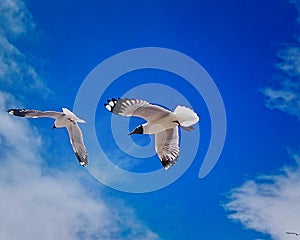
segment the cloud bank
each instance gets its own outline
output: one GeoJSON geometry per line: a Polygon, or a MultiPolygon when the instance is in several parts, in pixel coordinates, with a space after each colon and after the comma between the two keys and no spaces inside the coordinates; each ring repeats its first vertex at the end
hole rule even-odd
{"type": "Polygon", "coordinates": [[[52,151],[41,152],[44,142],[43,136],[25,119],[13,117],[6,112],[7,109],[20,104],[16,98],[16,91],[20,91],[25,98],[27,92],[31,95],[37,91],[44,95],[51,91],[41,79],[27,56],[17,46],[15,42],[28,36],[35,28],[34,20],[22,0],[1,0],[0,5],[0,110],[0,194],[1,198],[0,205],[0,239],[18,240],[23,239],[43,239],[47,240],[60,239],[144,239],[152,240],[160,238],[140,221],[135,215],[133,209],[118,201],[113,205],[109,196],[99,196],[99,189],[94,189],[92,185],[86,188],[84,175],[80,175],[71,171],[65,172],[48,167],[43,158],[46,154],[48,159],[52,151]]]}

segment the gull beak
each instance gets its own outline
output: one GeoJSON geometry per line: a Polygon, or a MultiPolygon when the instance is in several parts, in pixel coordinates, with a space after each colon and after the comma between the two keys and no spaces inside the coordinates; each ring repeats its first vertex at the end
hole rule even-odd
{"type": "Polygon", "coordinates": [[[138,134],[143,134],[143,128],[141,124],[140,126],[136,127],[133,131],[129,132],[129,134],[127,135],[138,134]]]}
{"type": "Polygon", "coordinates": [[[129,131],[128,136],[129,136],[133,134],[134,132],[134,130],[130,132],[129,131]]]}

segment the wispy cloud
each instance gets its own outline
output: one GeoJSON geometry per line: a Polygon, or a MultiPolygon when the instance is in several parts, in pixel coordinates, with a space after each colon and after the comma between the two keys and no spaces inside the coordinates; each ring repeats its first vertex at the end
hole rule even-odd
{"type": "Polygon", "coordinates": [[[298,13],[298,15],[297,22],[300,23],[300,1],[298,0],[289,0],[290,3],[293,4],[296,9],[298,13]]]}
{"type": "Polygon", "coordinates": [[[2,90],[21,91],[25,92],[30,91],[38,91],[44,93],[41,95],[46,96],[52,91],[40,80],[39,76],[31,62],[24,52],[17,47],[15,43],[17,39],[30,35],[27,33],[35,34],[35,25],[31,15],[24,4],[21,0],[4,0],[0,2],[0,13],[1,11],[0,20],[0,86],[2,90]]]}
{"type": "MultiPolygon", "coordinates": [[[[228,211],[228,217],[233,220],[239,222],[247,228],[255,230],[270,235],[274,240],[291,239],[295,239],[295,235],[287,235],[285,231],[299,232],[300,210],[300,154],[289,151],[290,156],[295,160],[296,164],[293,166],[286,166],[279,170],[277,174],[267,174],[245,182],[243,185],[232,189],[228,195],[228,202],[222,206],[228,211]]],[[[288,114],[297,117],[300,121],[300,43],[299,41],[294,44],[286,44],[278,53],[279,63],[275,66],[278,71],[277,79],[274,83],[275,86],[264,88],[262,92],[265,98],[265,106],[271,109],[276,109],[288,114]]],[[[300,0],[293,0],[289,2],[294,4],[300,16],[300,0]]],[[[296,19],[300,23],[300,18],[296,19]]]]}
{"type": "MultiPolygon", "coordinates": [[[[268,87],[261,90],[265,98],[265,106],[271,109],[276,109],[296,117],[300,120],[300,39],[298,35],[298,38],[294,44],[286,44],[283,48],[279,50],[277,54],[279,61],[275,67],[278,71],[277,80],[274,85],[278,86],[272,87],[268,87]]],[[[290,0],[289,2],[294,6],[298,13],[297,21],[300,25],[300,0],[290,0]]]]}
{"type": "Polygon", "coordinates": [[[268,87],[262,90],[265,97],[265,104],[268,108],[280,110],[286,113],[296,117],[300,120],[300,42],[296,46],[287,46],[283,49],[279,51],[278,55],[280,62],[275,66],[280,72],[280,81],[277,82],[278,87],[268,87]]]}
{"type": "Polygon", "coordinates": [[[16,37],[20,35],[25,34],[29,31],[35,28],[35,25],[32,19],[32,17],[30,13],[27,9],[23,1],[19,0],[4,0],[0,2],[1,17],[0,15],[1,27],[1,31],[8,35],[12,37],[16,37]]]}
{"type": "MultiPolygon", "coordinates": [[[[63,172],[53,169],[46,173],[42,170],[45,164],[39,150],[43,141],[37,130],[28,124],[27,120],[13,117],[1,110],[0,115],[1,122],[0,127],[1,158],[0,179],[1,198],[0,205],[0,239],[123,239],[158,239],[157,235],[150,230],[137,219],[132,209],[124,204],[117,206],[112,206],[107,203],[108,198],[94,197],[71,172],[63,172]]],[[[6,109],[9,105],[14,104],[14,98],[9,94],[0,92],[0,109],[6,109]]]]}
{"type": "Polygon", "coordinates": [[[300,208],[299,204],[300,200],[300,170],[299,166],[300,160],[300,156],[294,153],[293,158],[297,161],[297,166],[293,167],[284,167],[278,174],[272,175],[260,176],[258,179],[246,181],[243,185],[232,190],[228,196],[229,202],[223,206],[229,211],[229,218],[235,221],[242,223],[245,227],[259,231],[271,235],[273,239],[293,239],[291,235],[290,238],[284,233],[287,231],[299,231],[299,222],[300,208]]]}

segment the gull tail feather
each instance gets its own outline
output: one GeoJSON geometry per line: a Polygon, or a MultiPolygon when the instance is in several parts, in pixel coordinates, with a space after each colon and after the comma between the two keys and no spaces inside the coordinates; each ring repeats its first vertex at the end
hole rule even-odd
{"type": "Polygon", "coordinates": [[[192,109],[182,106],[177,106],[175,110],[174,109],[174,114],[175,114],[179,122],[180,126],[187,127],[189,127],[195,124],[199,121],[199,117],[198,116],[192,109]]]}

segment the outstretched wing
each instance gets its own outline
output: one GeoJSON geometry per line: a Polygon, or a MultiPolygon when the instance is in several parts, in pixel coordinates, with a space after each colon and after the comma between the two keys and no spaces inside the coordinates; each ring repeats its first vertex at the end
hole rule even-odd
{"type": "Polygon", "coordinates": [[[61,117],[65,115],[64,113],[52,111],[41,111],[35,110],[17,109],[10,109],[6,112],[15,116],[29,118],[36,118],[47,117],[56,119],[61,117]]]}
{"type": "Polygon", "coordinates": [[[77,123],[72,121],[66,127],[68,131],[70,139],[73,149],[80,164],[83,166],[87,165],[88,161],[87,155],[87,151],[83,141],[83,138],[82,133],[77,123]]]}
{"type": "Polygon", "coordinates": [[[108,102],[105,105],[106,109],[115,114],[123,116],[135,116],[140,117],[148,121],[153,121],[164,117],[172,113],[172,112],[159,106],[151,104],[146,101],[137,99],[127,99],[129,98],[121,99],[113,99],[115,98],[106,101],[108,102]]]}
{"type": "Polygon", "coordinates": [[[179,156],[179,145],[178,147],[179,142],[178,131],[178,127],[168,129],[155,135],[155,149],[160,159],[162,164],[166,171],[170,166],[174,165],[175,161],[179,156]]]}

